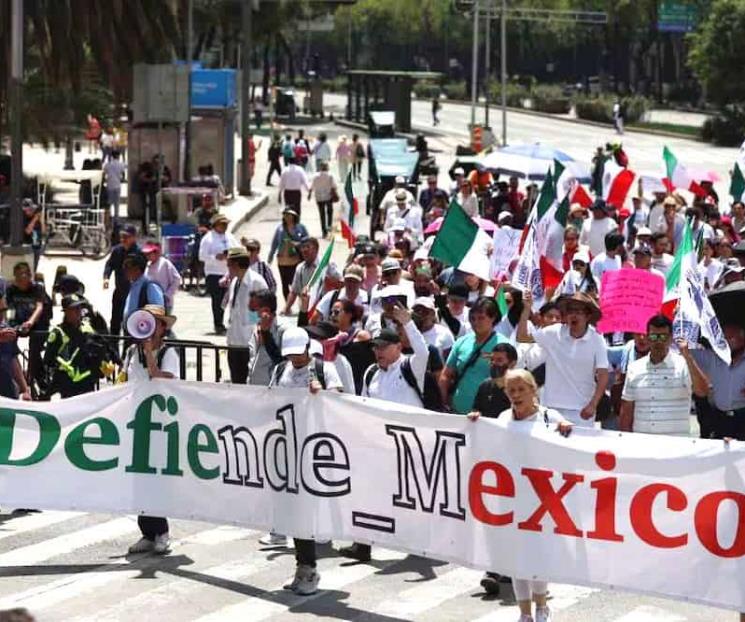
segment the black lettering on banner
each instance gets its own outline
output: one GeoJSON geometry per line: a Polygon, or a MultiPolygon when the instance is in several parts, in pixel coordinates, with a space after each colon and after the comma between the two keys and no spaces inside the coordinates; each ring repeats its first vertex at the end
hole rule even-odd
{"type": "Polygon", "coordinates": [[[307,437],[303,444],[300,469],[303,487],[308,492],[316,496],[327,497],[335,497],[349,494],[351,490],[351,480],[348,474],[342,478],[332,479],[331,475],[336,471],[344,471],[348,473],[350,469],[349,455],[345,446],[339,438],[329,433],[316,433],[307,437]]]}
{"type": "Polygon", "coordinates": [[[275,491],[286,491],[297,495],[298,489],[298,453],[294,406],[288,405],[278,410],[276,416],[281,423],[280,429],[271,430],[266,436],[264,443],[264,468],[267,481],[275,491]]]}
{"type": "Polygon", "coordinates": [[[225,453],[225,467],[222,480],[227,484],[263,488],[263,480],[261,476],[258,444],[254,436],[249,429],[242,427],[225,426],[218,431],[218,436],[222,442],[225,453]]]}
{"type": "Polygon", "coordinates": [[[416,500],[412,494],[412,488],[416,487],[417,497],[422,511],[432,513],[438,498],[442,498],[439,507],[440,515],[465,520],[466,513],[462,503],[460,451],[466,445],[465,434],[435,430],[435,446],[428,466],[423,447],[415,428],[388,424],[386,428],[386,434],[393,437],[396,442],[398,489],[392,500],[394,506],[410,509],[417,509],[416,500]]]}
{"type": "Polygon", "coordinates": [[[352,520],[353,526],[392,534],[395,533],[395,518],[357,511],[352,511],[352,520]]]}

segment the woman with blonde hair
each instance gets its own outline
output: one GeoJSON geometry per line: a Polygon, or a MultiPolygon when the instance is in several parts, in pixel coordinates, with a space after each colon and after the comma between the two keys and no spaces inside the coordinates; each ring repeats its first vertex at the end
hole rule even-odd
{"type": "MultiPolygon", "coordinates": [[[[533,425],[535,429],[553,428],[563,436],[568,436],[572,429],[572,423],[555,410],[540,405],[538,395],[538,386],[532,374],[524,369],[508,369],[504,376],[504,389],[512,407],[501,414],[499,418],[509,418],[516,422],[533,425]]],[[[520,610],[519,622],[551,622],[551,614],[547,604],[548,583],[544,580],[522,579],[512,577],[513,590],[520,610]],[[534,601],[536,606],[534,618],[532,608],[534,601]]],[[[469,419],[475,422],[479,417],[479,412],[470,412],[469,419]]],[[[488,572],[482,583],[490,578],[488,572]]]]}

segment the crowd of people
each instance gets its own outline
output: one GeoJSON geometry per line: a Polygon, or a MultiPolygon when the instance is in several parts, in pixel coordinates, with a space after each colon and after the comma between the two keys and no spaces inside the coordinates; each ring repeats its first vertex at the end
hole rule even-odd
{"type": "MultiPolygon", "coordinates": [[[[571,204],[564,232],[563,279],[547,290],[544,304],[536,309],[532,292],[513,286],[508,275],[487,280],[429,256],[439,220],[454,206],[499,228],[523,230],[538,197],[538,189],[511,176],[503,181],[479,165],[469,174],[456,167],[452,184],[442,188],[436,175],[429,176],[419,192],[400,177],[380,202],[382,233],[375,239],[360,234],[345,260],[322,266],[322,241],[334,231],[334,208],[347,175],[357,180],[367,153],[358,136],[340,138],[334,151],[323,133],[313,142],[302,133],[274,136],[268,148],[268,187],[277,172],[281,215],[264,260],[259,239],[236,239],[228,230],[229,220],[211,203],[199,210],[199,260],[203,263],[214,331],[226,335],[231,383],[306,388],[311,392],[339,391],[468,417],[476,426],[482,418],[506,417],[568,436],[574,425],[652,434],[691,435],[692,412],[697,416],[701,437],[745,440],[745,322],[730,319],[721,326],[733,357],[729,366],[702,343],[694,347],[676,336],[671,318],[660,312],[650,319],[645,332],[603,334],[595,328],[601,316],[599,297],[604,272],[625,269],[646,271],[665,281],[688,221],[701,244],[700,275],[708,292],[745,278],[745,203],[723,205],[710,185],[689,201],[682,193],[658,190],[648,195],[641,186],[620,206],[597,198],[589,205],[571,204]],[[311,232],[302,222],[304,196],[317,202],[320,230],[311,232]],[[323,274],[318,287],[311,281],[319,271],[323,274]],[[279,277],[280,295],[272,265],[279,277]]],[[[139,240],[135,225],[124,225],[104,269],[104,287],[112,290],[112,314],[108,326],[85,298],[85,286],[72,275],[59,274],[52,291],[62,297],[63,323],[50,327],[52,300],[26,263],[16,265],[13,283],[2,283],[0,350],[2,396],[31,399],[31,389],[18,361],[17,336],[30,333],[29,375],[39,382],[39,399],[90,392],[115,363],[129,380],[179,377],[178,360],[166,340],[176,321],[173,306],[182,279],[155,239],[139,240]],[[113,347],[95,336],[125,334],[127,318],[142,308],[157,318],[157,332],[142,344],[113,347]]],[[[523,622],[550,621],[546,582],[511,578],[523,622]]],[[[297,573],[287,587],[299,594],[312,594],[319,588],[315,541],[295,539],[297,573]]],[[[140,517],[142,538],[130,551],[167,553],[170,544],[166,518],[140,517]]],[[[340,553],[364,562],[371,560],[371,547],[355,542],[340,553]]],[[[496,594],[508,578],[489,571],[481,580],[485,591],[496,594]]],[[[269,533],[261,541],[268,546],[287,546],[285,535],[269,533]]]]}

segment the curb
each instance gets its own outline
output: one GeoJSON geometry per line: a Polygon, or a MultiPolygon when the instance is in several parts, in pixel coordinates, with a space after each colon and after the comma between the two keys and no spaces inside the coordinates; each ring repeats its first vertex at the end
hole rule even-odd
{"type": "MultiPolygon", "coordinates": [[[[595,121],[565,117],[524,108],[518,108],[507,106],[507,110],[511,112],[560,121],[581,125],[598,127],[603,128],[612,128],[612,125],[595,121]]],[[[635,133],[685,139],[701,142],[705,142],[700,137],[679,133],[653,129],[644,129],[626,126],[624,133],[635,133]]],[[[470,101],[450,99],[444,99],[445,102],[468,106],[472,105],[470,101]]],[[[496,104],[493,109],[501,110],[501,105],[496,104]]]]}
{"type": "Polygon", "coordinates": [[[234,221],[230,229],[231,233],[235,233],[239,227],[249,221],[262,209],[269,203],[269,195],[265,191],[260,198],[247,210],[243,214],[242,216],[234,221]]]}

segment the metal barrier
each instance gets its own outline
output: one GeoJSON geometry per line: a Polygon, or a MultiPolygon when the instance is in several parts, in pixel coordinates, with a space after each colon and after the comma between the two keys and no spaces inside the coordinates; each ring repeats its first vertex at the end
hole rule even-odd
{"type": "MultiPolygon", "coordinates": [[[[180,379],[200,382],[205,381],[219,383],[223,378],[223,371],[228,363],[222,359],[227,357],[227,352],[232,349],[245,349],[233,347],[220,346],[204,341],[173,339],[165,339],[164,345],[177,349],[179,361],[179,375],[180,379]]],[[[110,335],[96,335],[121,356],[134,341],[131,337],[110,335]]],[[[21,359],[24,373],[28,379],[28,367],[29,355],[28,346],[21,350],[21,359]]],[[[121,371],[121,360],[113,374],[102,379],[104,384],[114,384],[117,377],[121,371]]],[[[36,334],[47,336],[48,331],[35,331],[36,334]]]]}

